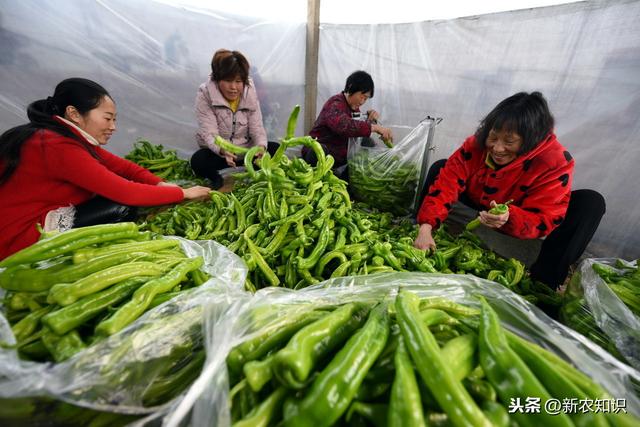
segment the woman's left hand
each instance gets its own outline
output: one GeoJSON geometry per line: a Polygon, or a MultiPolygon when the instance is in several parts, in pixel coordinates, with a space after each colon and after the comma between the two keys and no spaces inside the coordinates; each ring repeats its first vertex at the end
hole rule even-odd
{"type": "MultiPolygon", "coordinates": [[[[506,224],[509,218],[509,211],[503,214],[495,215],[497,214],[492,214],[486,211],[480,211],[479,216],[480,222],[484,225],[491,228],[501,228],[505,224],[506,224]]],[[[494,201],[491,201],[490,206],[492,208],[498,204],[494,201]]]]}
{"type": "Polygon", "coordinates": [[[178,187],[180,186],[176,184],[163,181],[160,182],[156,185],[159,186],[167,186],[178,187]]]}
{"type": "Polygon", "coordinates": [[[371,110],[367,110],[367,118],[369,122],[375,123],[378,121],[379,117],[379,113],[376,111],[372,109],[371,110]]]}

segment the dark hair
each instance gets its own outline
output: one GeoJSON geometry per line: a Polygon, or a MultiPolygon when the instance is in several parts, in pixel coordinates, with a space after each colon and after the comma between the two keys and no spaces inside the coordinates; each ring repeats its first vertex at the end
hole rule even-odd
{"type": "Polygon", "coordinates": [[[367,72],[359,70],[354,72],[347,78],[343,92],[350,94],[353,94],[357,92],[361,92],[363,93],[370,92],[370,97],[374,97],[374,83],[372,78],[367,72]]]}
{"type": "Polygon", "coordinates": [[[554,119],[549,110],[547,102],[541,93],[536,91],[532,93],[520,92],[503,100],[482,120],[475,134],[478,143],[484,148],[488,136],[491,130],[504,130],[517,133],[522,139],[522,145],[518,154],[523,154],[532,150],[552,132],[554,125],[554,119]]]}
{"type": "Polygon", "coordinates": [[[222,80],[232,79],[239,75],[245,85],[248,85],[249,81],[249,72],[250,66],[248,61],[244,55],[238,51],[230,51],[226,49],[219,49],[214,53],[211,63],[211,68],[212,72],[211,77],[212,80],[218,82],[222,80]]]}
{"type": "Polygon", "coordinates": [[[20,161],[22,145],[39,129],[47,129],[78,141],[95,157],[97,157],[95,150],[87,145],[82,138],[78,136],[67,127],[53,118],[54,115],[64,116],[67,106],[73,106],[83,116],[98,106],[105,96],[111,98],[108,92],[101,86],[93,81],[81,78],[69,78],[61,82],[56,86],[53,96],[33,102],[27,108],[29,123],[12,128],[4,132],[0,137],[0,161],[4,162],[0,177],[0,184],[5,183],[15,171],[20,161]]]}

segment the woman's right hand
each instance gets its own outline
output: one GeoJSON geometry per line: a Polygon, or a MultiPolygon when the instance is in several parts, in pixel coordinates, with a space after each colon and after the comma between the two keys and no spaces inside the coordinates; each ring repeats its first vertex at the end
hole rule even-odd
{"type": "Polygon", "coordinates": [[[431,225],[425,223],[420,225],[419,229],[418,234],[414,242],[414,246],[419,249],[424,250],[436,250],[436,245],[431,233],[432,229],[431,225]]]}
{"type": "Polygon", "coordinates": [[[229,167],[236,167],[236,161],[235,163],[236,158],[234,154],[224,151],[222,153],[229,167]]]}
{"type": "Polygon", "coordinates": [[[211,188],[202,186],[196,186],[184,189],[183,190],[183,196],[184,200],[204,200],[208,198],[210,193],[212,190],[211,188]]]}
{"type": "Polygon", "coordinates": [[[373,124],[371,127],[372,131],[375,132],[380,135],[383,140],[386,141],[392,142],[393,141],[393,137],[392,133],[390,129],[376,124],[373,124]]]}

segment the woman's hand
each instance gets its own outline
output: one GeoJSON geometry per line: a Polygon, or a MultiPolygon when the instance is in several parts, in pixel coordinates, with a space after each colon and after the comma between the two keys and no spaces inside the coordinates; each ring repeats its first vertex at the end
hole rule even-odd
{"type": "Polygon", "coordinates": [[[380,116],[378,112],[372,109],[371,110],[367,110],[367,117],[369,122],[373,123],[377,123],[377,120],[378,122],[380,116]]]}
{"type": "Polygon", "coordinates": [[[208,198],[210,193],[212,189],[207,187],[201,186],[196,186],[184,189],[183,190],[183,196],[184,200],[204,200],[208,198]]]}
{"type": "Polygon", "coordinates": [[[176,187],[180,187],[176,184],[162,181],[158,183],[157,186],[165,186],[176,187]]]}
{"type": "MultiPolygon", "coordinates": [[[[486,211],[480,211],[479,214],[479,219],[482,224],[488,227],[497,229],[501,227],[506,224],[509,218],[509,211],[503,214],[496,215],[490,213],[486,211]]],[[[490,204],[491,209],[498,204],[492,200],[490,204]]]]}
{"type": "Polygon", "coordinates": [[[234,154],[224,151],[222,151],[222,153],[229,167],[236,167],[236,161],[235,163],[236,158],[234,154]]]}
{"type": "Polygon", "coordinates": [[[386,141],[392,142],[393,138],[391,130],[388,128],[386,128],[376,124],[373,124],[371,127],[372,131],[380,135],[383,140],[386,141]]]}
{"type": "Polygon", "coordinates": [[[426,223],[420,225],[418,235],[414,242],[414,246],[419,249],[424,250],[435,250],[436,246],[435,242],[432,236],[432,226],[426,223]]]}

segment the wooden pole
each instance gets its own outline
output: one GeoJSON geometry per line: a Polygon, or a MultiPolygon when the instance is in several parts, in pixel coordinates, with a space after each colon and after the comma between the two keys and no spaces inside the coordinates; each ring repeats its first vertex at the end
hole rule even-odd
{"type": "Polygon", "coordinates": [[[305,70],[305,91],[304,114],[304,134],[307,135],[312,127],[316,117],[317,88],[318,70],[319,32],[320,0],[308,0],[306,43],[305,70]]]}

